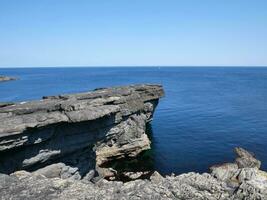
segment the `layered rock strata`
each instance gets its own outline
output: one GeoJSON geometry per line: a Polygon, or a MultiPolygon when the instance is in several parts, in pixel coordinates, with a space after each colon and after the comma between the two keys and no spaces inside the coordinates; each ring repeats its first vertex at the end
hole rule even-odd
{"type": "Polygon", "coordinates": [[[105,88],[100,89],[90,92],[75,94],[43,97],[43,100],[17,103],[1,103],[0,108],[0,173],[4,173],[8,174],[19,170],[34,171],[43,168],[44,171],[54,171],[55,174],[59,173],[60,177],[80,179],[90,173],[90,170],[95,169],[101,174],[105,176],[112,175],[111,170],[101,168],[102,163],[112,160],[127,157],[133,157],[145,150],[150,148],[150,141],[145,133],[146,125],[152,119],[153,113],[158,103],[159,98],[164,95],[162,86],[158,85],[148,85],[135,85],[123,87],[105,88]]]}
{"type": "Polygon", "coordinates": [[[194,200],[261,200],[267,199],[267,173],[258,169],[258,165],[251,166],[251,161],[255,164],[256,159],[248,152],[242,149],[238,149],[246,153],[246,156],[237,156],[239,158],[247,160],[248,165],[239,166],[238,162],[219,165],[211,167],[211,173],[198,174],[193,172],[179,175],[174,175],[163,177],[158,173],[154,172],[149,180],[136,180],[124,183],[117,181],[108,181],[104,179],[99,180],[95,183],[84,180],[62,179],[56,175],[56,170],[54,174],[50,174],[50,179],[43,172],[39,171],[32,173],[24,171],[18,171],[10,175],[0,174],[0,199],[15,199],[19,200],[28,199],[40,199],[44,200],[59,199],[68,199],[72,200],[81,199],[106,199],[110,200],[117,199],[165,199],[194,200]]]}

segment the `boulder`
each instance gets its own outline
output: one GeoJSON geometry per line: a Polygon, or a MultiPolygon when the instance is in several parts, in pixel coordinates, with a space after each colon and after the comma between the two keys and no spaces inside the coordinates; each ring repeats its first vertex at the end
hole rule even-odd
{"type": "Polygon", "coordinates": [[[211,167],[210,166],[211,175],[212,175],[218,179],[222,181],[224,181],[232,179],[235,177],[238,170],[238,165],[235,163],[225,163],[221,165],[215,165],[211,167]]]}
{"type": "Polygon", "coordinates": [[[259,169],[261,165],[261,161],[257,160],[253,155],[254,154],[250,153],[244,149],[240,147],[236,147],[235,150],[235,152],[237,155],[238,156],[235,161],[237,164],[239,168],[255,168],[259,169]]]}

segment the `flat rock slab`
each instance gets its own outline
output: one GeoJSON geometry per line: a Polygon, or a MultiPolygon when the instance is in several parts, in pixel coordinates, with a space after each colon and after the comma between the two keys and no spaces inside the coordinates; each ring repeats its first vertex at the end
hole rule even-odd
{"type": "Polygon", "coordinates": [[[61,122],[70,122],[68,123],[94,120],[121,111],[125,115],[129,114],[133,111],[139,110],[143,106],[144,102],[158,99],[164,95],[162,86],[158,85],[132,85],[134,86],[118,87],[103,89],[99,89],[92,92],[54,96],[45,97],[41,100],[17,103],[0,103],[0,138],[5,136],[23,133],[26,129],[30,128],[41,127],[61,122]]]}

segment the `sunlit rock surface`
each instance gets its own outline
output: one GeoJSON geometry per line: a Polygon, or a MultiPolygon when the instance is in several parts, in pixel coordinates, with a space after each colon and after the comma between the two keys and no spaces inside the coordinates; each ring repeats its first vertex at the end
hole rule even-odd
{"type": "MultiPolygon", "coordinates": [[[[2,103],[0,109],[0,173],[10,173],[20,170],[34,171],[52,164],[62,163],[57,165],[53,165],[51,169],[61,173],[60,177],[70,176],[76,179],[80,179],[93,169],[97,171],[105,177],[106,170],[109,174],[110,170],[102,169],[101,165],[108,161],[125,157],[133,157],[137,155],[142,151],[150,148],[150,141],[145,133],[146,125],[152,119],[153,113],[158,103],[159,98],[164,95],[162,86],[145,84],[147,85],[133,85],[124,87],[104,88],[90,92],[75,94],[44,97],[42,100],[18,103],[14,104],[10,103],[2,103]]],[[[50,168],[45,169],[47,172],[50,168]]]]}
{"type": "MultiPolygon", "coordinates": [[[[193,172],[177,175],[162,177],[159,173],[155,172],[150,176],[150,179],[139,179],[123,183],[118,181],[108,181],[104,179],[100,179],[95,182],[80,180],[76,180],[71,178],[65,179],[56,176],[58,170],[55,169],[53,177],[48,178],[41,172],[30,173],[25,171],[18,171],[10,175],[0,174],[0,189],[1,199],[42,199],[46,200],[55,199],[69,199],[73,200],[78,199],[141,199],[153,199],[205,200],[237,200],[241,199],[250,200],[263,200],[267,199],[267,173],[256,168],[238,168],[236,163],[227,163],[227,164],[212,166],[210,174],[206,173],[200,174],[193,172]]],[[[134,173],[128,175],[134,176],[134,173]]],[[[135,177],[139,176],[138,172],[135,177]]]]}
{"type": "Polygon", "coordinates": [[[235,148],[237,157],[234,163],[227,163],[212,166],[209,173],[200,174],[193,172],[163,177],[157,172],[152,173],[148,171],[132,172],[126,172],[122,175],[127,178],[127,182],[112,181],[116,173],[115,169],[103,167],[105,163],[127,157],[135,157],[142,151],[150,148],[150,142],[145,132],[147,123],[152,119],[153,113],[158,103],[158,99],[164,95],[162,87],[158,85],[137,85],[132,86],[102,89],[85,93],[45,97],[41,100],[37,101],[17,103],[0,103],[0,199],[15,199],[19,200],[30,199],[65,199],[156,199],[231,200],[245,199],[246,200],[267,199],[267,173],[260,170],[261,162],[255,158],[253,154],[241,148],[235,148]]]}

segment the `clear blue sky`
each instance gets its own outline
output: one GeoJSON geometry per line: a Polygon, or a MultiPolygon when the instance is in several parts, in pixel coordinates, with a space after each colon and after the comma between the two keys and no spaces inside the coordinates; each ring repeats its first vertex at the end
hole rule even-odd
{"type": "Polygon", "coordinates": [[[0,0],[0,67],[24,67],[47,66],[104,66],[117,65],[121,66],[152,65],[176,65],[180,66],[189,65],[258,65],[267,66],[267,0],[261,0],[123,0],[0,0]]]}

